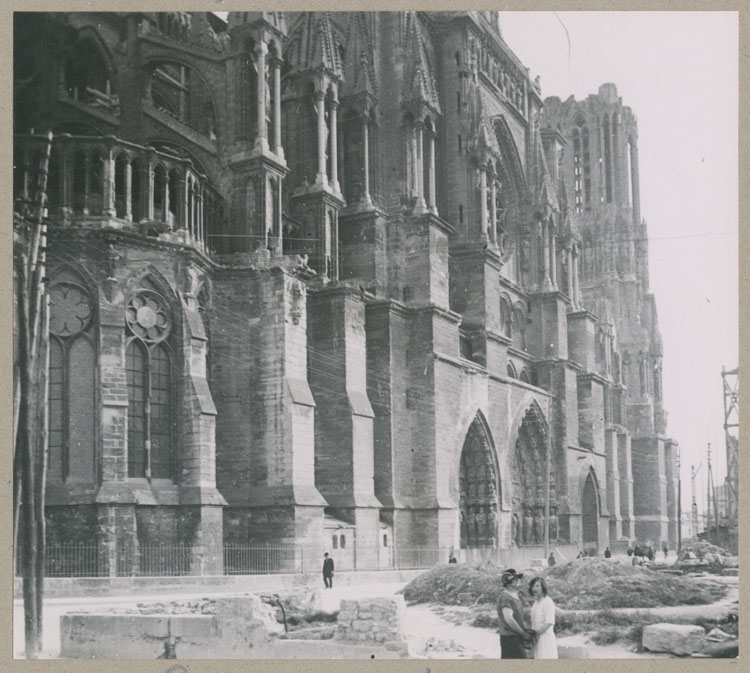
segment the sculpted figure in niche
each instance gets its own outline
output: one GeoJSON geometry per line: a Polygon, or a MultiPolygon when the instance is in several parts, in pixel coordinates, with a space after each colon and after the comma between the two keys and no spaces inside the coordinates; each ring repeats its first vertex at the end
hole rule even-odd
{"type": "Polygon", "coordinates": [[[511,518],[511,541],[514,546],[519,546],[521,542],[520,537],[520,530],[519,517],[514,511],[511,518]]]}
{"type": "Polygon", "coordinates": [[[477,536],[478,540],[484,543],[486,536],[486,529],[487,517],[485,512],[485,508],[483,506],[478,508],[478,512],[476,516],[476,520],[477,536]]]}
{"type": "Polygon", "coordinates": [[[496,505],[492,504],[490,507],[487,523],[487,536],[490,546],[496,547],[498,534],[498,517],[496,505]]]}
{"type": "Polygon", "coordinates": [[[544,520],[543,511],[541,507],[536,509],[534,517],[534,538],[536,543],[542,542],[544,537],[544,520]]]}
{"type": "Polygon", "coordinates": [[[557,512],[556,508],[552,507],[550,508],[549,531],[549,540],[553,541],[557,540],[558,532],[558,525],[557,512]]]}
{"type": "Polygon", "coordinates": [[[466,546],[468,541],[468,532],[467,519],[464,510],[460,510],[459,517],[460,515],[460,538],[462,547],[466,546]]]}
{"type": "Polygon", "coordinates": [[[533,525],[534,521],[533,516],[529,507],[524,508],[523,538],[524,544],[531,544],[533,541],[533,525]]]}

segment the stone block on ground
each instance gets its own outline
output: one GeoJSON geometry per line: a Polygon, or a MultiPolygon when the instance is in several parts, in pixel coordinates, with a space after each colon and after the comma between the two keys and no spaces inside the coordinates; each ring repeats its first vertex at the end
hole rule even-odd
{"type": "Polygon", "coordinates": [[[665,652],[683,656],[689,655],[703,650],[705,645],[705,631],[702,627],[695,625],[659,623],[645,626],[643,630],[642,645],[645,649],[654,652],[665,652]]]}

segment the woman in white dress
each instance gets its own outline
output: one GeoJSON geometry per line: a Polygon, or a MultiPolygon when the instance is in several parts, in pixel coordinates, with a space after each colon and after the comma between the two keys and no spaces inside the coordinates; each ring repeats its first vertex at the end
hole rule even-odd
{"type": "Polygon", "coordinates": [[[533,649],[533,659],[558,659],[558,653],[556,639],[554,634],[555,614],[555,605],[549,596],[545,580],[541,577],[536,577],[529,583],[529,593],[534,599],[531,611],[531,622],[532,630],[536,632],[536,638],[533,649]]]}

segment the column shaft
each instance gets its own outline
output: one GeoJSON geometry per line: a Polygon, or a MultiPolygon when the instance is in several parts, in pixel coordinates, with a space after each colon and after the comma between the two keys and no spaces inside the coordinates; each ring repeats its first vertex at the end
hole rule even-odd
{"type": "Polygon", "coordinates": [[[114,217],[116,212],[115,205],[115,162],[111,155],[104,160],[104,166],[103,177],[104,181],[103,188],[103,214],[108,217],[114,217]]]}
{"type": "Polygon", "coordinates": [[[128,221],[132,221],[133,217],[132,208],[132,165],[128,160],[125,164],[125,219],[128,221]]]}
{"type": "Polygon", "coordinates": [[[491,183],[490,192],[490,239],[493,244],[497,244],[497,237],[496,233],[497,229],[496,189],[496,181],[493,176],[491,183]]]}
{"type": "Polygon", "coordinates": [[[371,202],[370,195],[369,156],[369,128],[367,115],[363,116],[363,160],[364,164],[363,169],[363,176],[364,180],[362,201],[368,204],[371,202]]]}
{"type": "Polygon", "coordinates": [[[274,121],[274,136],[273,141],[274,147],[274,151],[278,156],[283,157],[283,150],[281,140],[281,95],[280,76],[281,62],[276,59],[273,64],[274,109],[273,111],[274,121]]]}
{"type": "Polygon", "coordinates": [[[415,130],[416,158],[415,156],[416,166],[416,195],[417,197],[415,210],[418,212],[424,212],[426,207],[424,196],[424,162],[423,155],[424,149],[423,145],[424,133],[423,124],[420,122],[416,124],[415,130]]]}
{"type": "Polygon", "coordinates": [[[542,257],[543,269],[543,282],[546,287],[550,284],[549,263],[549,227],[548,222],[544,221],[540,223],[542,228],[543,253],[542,257]]]}
{"type": "Polygon", "coordinates": [[[435,167],[435,134],[434,131],[430,133],[428,141],[429,145],[429,208],[432,213],[437,213],[436,202],[436,190],[435,167]]]}
{"type": "Polygon", "coordinates": [[[556,249],[556,239],[554,231],[554,226],[548,225],[549,233],[549,256],[550,278],[553,287],[557,288],[556,249]]]}
{"type": "Polygon", "coordinates": [[[256,144],[262,147],[267,146],[266,107],[266,62],[267,46],[261,42],[256,49],[257,77],[257,129],[256,144]]]}
{"type": "Polygon", "coordinates": [[[327,184],[325,151],[326,147],[325,104],[325,95],[323,91],[316,94],[317,122],[318,171],[315,182],[323,185],[327,184]]]}
{"type": "Polygon", "coordinates": [[[487,181],[486,168],[483,164],[479,169],[480,173],[479,180],[480,178],[480,230],[481,234],[486,235],[488,226],[487,225],[488,216],[487,209],[487,181]]]}
{"type": "Polygon", "coordinates": [[[340,189],[338,179],[338,163],[337,140],[337,116],[338,100],[332,100],[329,120],[330,124],[329,134],[330,132],[331,162],[331,170],[330,183],[333,190],[339,193],[340,189]]]}

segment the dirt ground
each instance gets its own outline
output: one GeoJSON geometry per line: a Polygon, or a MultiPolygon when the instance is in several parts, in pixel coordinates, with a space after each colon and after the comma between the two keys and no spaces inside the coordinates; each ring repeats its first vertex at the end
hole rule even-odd
{"type": "MultiPolygon", "coordinates": [[[[475,614],[470,607],[420,604],[407,607],[405,628],[409,657],[427,659],[453,659],[498,658],[500,653],[497,630],[471,626],[475,614]]],[[[182,594],[171,596],[135,596],[115,598],[109,597],[82,599],[52,599],[45,602],[45,644],[43,658],[57,658],[60,650],[59,615],[69,612],[93,611],[106,606],[121,609],[152,601],[179,600],[183,601],[192,597],[182,594]]],[[[368,585],[343,586],[321,592],[323,611],[336,611],[342,598],[358,598],[393,595],[404,587],[404,583],[390,582],[368,585]]],[[[594,645],[585,634],[557,638],[560,648],[583,648],[588,658],[663,658],[668,655],[632,652],[626,645],[617,643],[604,646],[594,645]]],[[[725,614],[738,598],[738,578],[726,578],[727,583],[731,585],[729,594],[722,600],[711,605],[654,608],[649,611],[665,618],[693,614],[706,616],[725,614]]],[[[15,605],[14,626],[14,644],[17,657],[23,649],[23,625],[21,605],[17,600],[15,605]]],[[[202,598],[208,594],[204,593],[192,598],[202,598]]]]}

